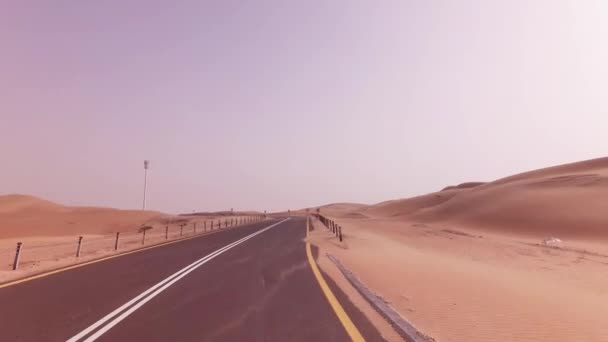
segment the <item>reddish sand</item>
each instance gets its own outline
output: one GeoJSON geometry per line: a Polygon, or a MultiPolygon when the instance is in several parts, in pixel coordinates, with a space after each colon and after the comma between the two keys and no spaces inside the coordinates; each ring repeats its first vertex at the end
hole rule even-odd
{"type": "Polygon", "coordinates": [[[158,212],[150,211],[121,210],[108,208],[70,207],[64,206],[34,197],[23,195],[0,196],[0,239],[33,236],[50,236],[96,234],[109,234],[121,231],[137,230],[142,224],[159,220],[169,216],[158,212]]]}
{"type": "Polygon", "coordinates": [[[226,221],[232,226],[236,225],[241,216],[248,214],[236,213],[210,213],[197,215],[175,216],[152,211],[121,210],[108,208],[80,207],[69,207],[26,195],[0,195],[0,282],[59,267],[141,247],[143,243],[147,245],[164,242],[168,240],[211,231],[211,221],[214,221],[214,230],[218,229],[217,222],[221,219],[224,230],[226,221]],[[19,270],[11,271],[17,242],[23,242],[19,270]],[[80,258],[75,257],[79,236],[83,237],[80,258]],[[141,226],[151,227],[146,233],[145,242],[140,231],[141,226]],[[118,252],[114,250],[117,232],[120,232],[118,252]],[[231,219],[236,220],[230,224],[231,219]],[[182,229],[181,224],[186,224],[182,229]]]}
{"type": "Polygon", "coordinates": [[[371,206],[345,207],[326,207],[320,211],[343,226],[345,241],[339,244],[330,234],[312,241],[321,248],[321,253],[329,252],[336,255],[371,288],[378,292],[419,329],[440,341],[608,341],[608,270],[608,158],[604,158],[524,173],[488,183],[468,184],[413,198],[390,201],[371,206]],[[553,236],[561,240],[556,247],[546,246],[541,241],[553,236]]]}

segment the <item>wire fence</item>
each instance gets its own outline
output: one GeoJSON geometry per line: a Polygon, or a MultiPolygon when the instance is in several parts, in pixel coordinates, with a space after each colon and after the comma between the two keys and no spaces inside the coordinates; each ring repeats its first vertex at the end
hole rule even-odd
{"type": "Polygon", "coordinates": [[[21,247],[1,246],[0,251],[0,271],[11,271],[18,270],[23,272],[40,270],[82,262],[106,256],[178,239],[211,233],[216,231],[240,226],[260,221],[265,217],[262,216],[233,216],[217,219],[202,219],[190,217],[165,224],[143,225],[137,230],[120,232],[104,235],[88,235],[60,238],[55,238],[53,243],[29,242],[25,239],[17,244],[21,247]]]}

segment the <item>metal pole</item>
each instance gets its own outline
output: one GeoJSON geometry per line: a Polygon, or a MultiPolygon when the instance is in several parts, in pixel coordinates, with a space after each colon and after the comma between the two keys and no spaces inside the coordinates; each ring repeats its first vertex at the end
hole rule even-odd
{"type": "Polygon", "coordinates": [[[339,236],[339,240],[341,243],[343,239],[342,236],[342,227],[340,226],[338,228],[339,236]]]}
{"type": "Polygon", "coordinates": [[[168,237],[168,228],[169,228],[167,224],[165,231],[165,238],[167,241],[168,237]]]}
{"type": "Polygon", "coordinates": [[[76,253],[76,257],[80,257],[82,244],[83,237],[81,236],[80,235],[78,242],[77,252],[76,253]]]}
{"type": "Polygon", "coordinates": [[[205,233],[207,229],[207,224],[205,220],[204,222],[204,229],[205,233]]]}
{"type": "Polygon", "coordinates": [[[17,270],[19,265],[20,256],[22,245],[22,243],[21,242],[17,242],[16,252],[13,264],[12,270],[17,270]]]}
{"type": "Polygon", "coordinates": [[[183,236],[183,225],[180,225],[180,236],[183,236]]]}
{"type": "Polygon", "coordinates": [[[118,249],[118,245],[120,232],[117,232],[116,235],[114,250],[116,251],[118,249]]]}
{"type": "Polygon", "coordinates": [[[143,199],[142,210],[145,210],[146,193],[147,181],[147,167],[144,172],[144,186],[143,199]]]}
{"type": "Polygon", "coordinates": [[[146,244],[145,243],[146,230],[143,230],[142,241],[142,245],[146,244]]]}
{"type": "Polygon", "coordinates": [[[149,166],[149,162],[148,160],[144,160],[144,188],[143,197],[142,210],[145,210],[146,195],[147,183],[147,171],[149,166]]]}
{"type": "Polygon", "coordinates": [[[194,234],[196,234],[196,222],[194,222],[193,226],[194,224],[194,234]]]}

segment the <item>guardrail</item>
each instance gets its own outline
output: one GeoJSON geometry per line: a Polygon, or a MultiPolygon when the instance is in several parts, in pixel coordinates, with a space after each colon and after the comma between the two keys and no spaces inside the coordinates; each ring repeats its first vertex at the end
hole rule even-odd
{"type": "Polygon", "coordinates": [[[158,244],[173,240],[177,240],[198,235],[203,235],[219,230],[262,221],[267,216],[261,215],[253,215],[214,219],[199,220],[190,218],[188,222],[175,223],[171,224],[143,225],[136,230],[128,231],[123,231],[105,235],[83,235],[72,238],[58,237],[49,237],[56,243],[27,243],[20,241],[16,243],[16,248],[0,248],[0,271],[15,271],[22,267],[36,268],[39,264],[58,262],[65,264],[72,264],[108,255],[142,248],[146,246],[158,244]]]}

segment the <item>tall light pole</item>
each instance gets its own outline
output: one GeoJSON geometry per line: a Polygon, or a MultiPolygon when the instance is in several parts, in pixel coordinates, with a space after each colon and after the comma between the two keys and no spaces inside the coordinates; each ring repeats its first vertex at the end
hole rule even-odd
{"type": "Polygon", "coordinates": [[[146,196],[147,178],[147,171],[149,167],[149,160],[144,160],[144,184],[143,201],[142,210],[145,210],[146,196]]]}

